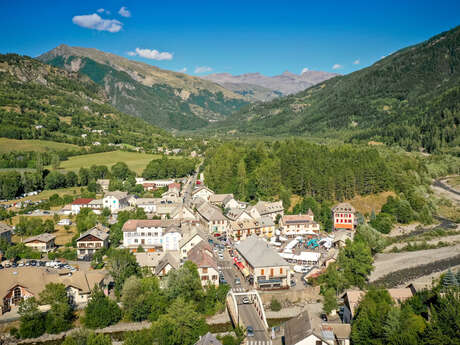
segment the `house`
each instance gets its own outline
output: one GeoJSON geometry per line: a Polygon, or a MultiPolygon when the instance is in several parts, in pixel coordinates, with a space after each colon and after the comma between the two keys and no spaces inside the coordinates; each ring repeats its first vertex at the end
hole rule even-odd
{"type": "Polygon", "coordinates": [[[144,267],[148,268],[153,274],[155,271],[155,269],[158,265],[161,258],[163,257],[164,253],[160,252],[135,252],[134,255],[136,259],[136,261],[139,265],[140,267],[144,267]]]}
{"type": "Polygon", "coordinates": [[[156,188],[163,188],[169,186],[169,185],[174,183],[175,181],[171,179],[167,179],[169,180],[161,180],[145,181],[148,182],[152,182],[154,183],[156,188]]]}
{"type": "Polygon", "coordinates": [[[95,199],[91,198],[76,198],[71,204],[71,210],[72,214],[79,214],[80,210],[85,207],[86,207],[90,208],[89,203],[95,199]]]}
{"type": "Polygon", "coordinates": [[[311,320],[308,311],[304,311],[297,316],[289,320],[285,323],[284,336],[284,344],[287,345],[331,345],[319,332],[315,332],[312,327],[311,320]]]}
{"type": "Polygon", "coordinates": [[[334,230],[345,229],[354,230],[356,226],[356,218],[355,213],[356,213],[355,209],[351,204],[347,203],[341,203],[332,208],[333,221],[334,225],[334,230]]]}
{"type": "Polygon", "coordinates": [[[203,224],[207,225],[209,233],[218,233],[222,234],[226,233],[228,224],[229,222],[227,218],[222,213],[221,209],[205,201],[197,210],[197,211],[203,224]]]}
{"type": "Polygon", "coordinates": [[[181,190],[181,184],[179,183],[172,183],[168,185],[168,191],[172,192],[176,192],[174,193],[179,194],[181,190]]]}
{"type": "Polygon", "coordinates": [[[272,202],[258,201],[256,205],[248,207],[248,211],[251,216],[255,219],[257,219],[263,216],[269,216],[275,221],[278,216],[284,216],[284,209],[282,201],[272,202]]]}
{"type": "Polygon", "coordinates": [[[162,244],[162,248],[164,252],[169,251],[179,251],[180,241],[182,237],[182,233],[180,228],[175,225],[171,225],[164,229],[165,230],[163,234],[162,244]]]}
{"type": "Polygon", "coordinates": [[[281,234],[289,238],[293,238],[298,236],[307,235],[318,234],[320,230],[319,224],[313,220],[313,214],[312,214],[301,215],[303,214],[295,215],[284,215],[281,217],[279,225],[280,225],[281,234]]]}
{"type": "Polygon", "coordinates": [[[109,235],[107,232],[100,230],[96,227],[94,227],[81,234],[76,241],[77,247],[77,255],[78,259],[91,259],[95,252],[100,249],[108,247],[108,243],[109,235]]]}
{"type": "Polygon", "coordinates": [[[205,186],[200,186],[202,187],[197,188],[192,191],[192,199],[201,198],[207,201],[211,195],[216,194],[212,190],[205,186]]]}
{"type": "Polygon", "coordinates": [[[346,241],[348,239],[352,241],[354,237],[354,231],[348,230],[337,230],[334,234],[333,246],[337,248],[340,248],[345,247],[346,241]]]}
{"type": "Polygon", "coordinates": [[[185,259],[188,255],[189,251],[195,247],[196,245],[205,240],[206,236],[201,232],[197,229],[192,229],[192,230],[186,233],[184,231],[184,235],[179,244],[180,257],[181,259],[185,259]]]}
{"type": "Polygon", "coordinates": [[[227,232],[229,236],[238,241],[242,239],[245,239],[253,235],[264,237],[271,238],[274,232],[274,227],[275,225],[271,218],[265,216],[257,220],[251,218],[238,221],[231,221],[227,232]]]}
{"type": "Polygon", "coordinates": [[[230,208],[227,213],[226,216],[228,218],[232,221],[236,221],[249,220],[253,219],[249,213],[244,209],[236,207],[237,208],[230,208]]]}
{"type": "Polygon", "coordinates": [[[147,251],[153,252],[163,247],[164,237],[166,230],[169,226],[177,224],[178,222],[174,220],[146,220],[130,219],[122,226],[123,238],[123,247],[136,250],[140,244],[147,251]]]}
{"type": "Polygon", "coordinates": [[[200,339],[193,345],[222,345],[222,343],[211,333],[209,332],[204,335],[205,336],[200,336],[200,339]]]}
{"type": "Polygon", "coordinates": [[[177,203],[182,202],[183,199],[180,196],[180,192],[176,191],[178,190],[172,189],[174,190],[169,190],[163,193],[162,192],[161,198],[169,202],[177,203]]]}
{"type": "Polygon", "coordinates": [[[72,222],[70,219],[65,218],[65,219],[58,220],[60,221],[56,224],[58,225],[63,226],[69,226],[73,223],[72,222]]]}
{"type": "Polygon", "coordinates": [[[222,205],[224,208],[225,209],[231,209],[238,208],[242,209],[246,208],[247,205],[245,203],[235,200],[232,194],[230,194],[223,200],[222,205]]]}
{"type": "Polygon", "coordinates": [[[106,290],[108,283],[107,272],[99,270],[95,271],[85,271],[83,270],[70,273],[66,272],[62,273],[58,271],[46,268],[38,267],[22,267],[12,270],[5,270],[2,274],[2,279],[0,279],[0,309],[2,314],[10,310],[12,306],[18,306],[22,300],[32,297],[39,299],[40,292],[43,291],[48,283],[61,283],[65,285],[68,297],[73,304],[77,305],[87,303],[90,297],[91,290],[96,285],[106,290]]]}
{"type": "Polygon", "coordinates": [[[108,191],[109,187],[110,181],[109,179],[99,179],[95,182],[98,184],[99,184],[104,192],[108,191]]]}
{"type": "Polygon", "coordinates": [[[231,199],[233,199],[233,194],[211,194],[208,199],[209,203],[210,203],[217,206],[223,206],[225,201],[227,201],[227,202],[231,199]]]}
{"type": "Polygon", "coordinates": [[[130,203],[130,204],[139,208],[142,208],[145,212],[146,213],[155,213],[157,209],[156,205],[159,203],[161,199],[157,198],[133,198],[130,203]]]}
{"type": "Polygon", "coordinates": [[[53,235],[48,233],[43,233],[36,236],[33,236],[26,239],[24,241],[25,246],[29,247],[40,252],[42,252],[46,253],[53,250],[55,247],[55,240],[56,236],[53,235]]]}
{"type": "Polygon", "coordinates": [[[200,278],[203,288],[209,284],[219,287],[219,275],[216,261],[213,255],[212,250],[208,243],[202,241],[197,245],[189,251],[187,258],[189,260],[196,264],[200,278]]]}
{"type": "Polygon", "coordinates": [[[195,220],[197,219],[195,215],[194,211],[187,206],[183,204],[182,205],[177,207],[170,213],[170,217],[173,219],[184,220],[195,220]]]}
{"type": "Polygon", "coordinates": [[[178,269],[180,266],[180,262],[178,257],[172,253],[169,252],[163,255],[155,269],[154,274],[160,278],[162,278],[167,275],[170,271],[174,269],[178,269]]]}
{"type": "Polygon", "coordinates": [[[9,244],[11,243],[12,231],[12,227],[4,223],[1,223],[0,221],[0,240],[4,240],[5,241],[9,244]]]}
{"type": "Polygon", "coordinates": [[[103,202],[103,207],[106,208],[110,209],[111,212],[115,212],[119,211],[119,210],[129,206],[129,196],[127,192],[115,191],[113,192],[109,192],[104,195],[103,202]]]}
{"type": "Polygon", "coordinates": [[[321,329],[322,336],[326,339],[331,339],[331,343],[335,345],[350,345],[351,325],[346,323],[326,323],[328,324],[323,323],[321,329]]]}
{"type": "Polygon", "coordinates": [[[266,241],[255,236],[252,236],[242,241],[235,247],[242,259],[242,263],[248,270],[250,275],[249,280],[252,285],[259,289],[290,288],[290,266],[275,250],[268,246],[266,241]]]}

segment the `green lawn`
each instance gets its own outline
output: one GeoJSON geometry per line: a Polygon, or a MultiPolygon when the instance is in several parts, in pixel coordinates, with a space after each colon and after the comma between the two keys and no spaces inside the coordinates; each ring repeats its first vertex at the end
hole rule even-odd
{"type": "Polygon", "coordinates": [[[62,150],[67,149],[71,150],[80,148],[76,145],[56,142],[43,140],[20,140],[5,138],[0,138],[0,153],[5,153],[13,151],[33,151],[42,152],[54,150],[62,150]]]}
{"type": "Polygon", "coordinates": [[[66,161],[61,162],[60,169],[77,171],[82,167],[88,168],[92,165],[105,165],[109,167],[118,162],[124,162],[128,165],[130,169],[140,174],[151,160],[162,157],[159,155],[147,154],[143,153],[119,151],[114,151],[112,152],[107,152],[84,155],[82,155],[71,157],[66,161]]]}

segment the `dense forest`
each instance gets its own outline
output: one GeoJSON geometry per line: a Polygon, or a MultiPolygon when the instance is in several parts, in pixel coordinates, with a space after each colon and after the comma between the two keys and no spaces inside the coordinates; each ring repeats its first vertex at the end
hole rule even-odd
{"type": "Polygon", "coordinates": [[[292,96],[277,99],[270,102],[247,106],[228,120],[217,124],[213,127],[245,133],[265,135],[299,135],[340,137],[351,142],[372,140],[389,144],[397,144],[409,150],[417,150],[422,147],[429,152],[444,150],[459,155],[460,139],[459,133],[460,115],[460,56],[459,52],[460,40],[460,26],[450,31],[438,35],[420,44],[400,50],[378,61],[371,66],[344,76],[336,77],[292,96]]]}

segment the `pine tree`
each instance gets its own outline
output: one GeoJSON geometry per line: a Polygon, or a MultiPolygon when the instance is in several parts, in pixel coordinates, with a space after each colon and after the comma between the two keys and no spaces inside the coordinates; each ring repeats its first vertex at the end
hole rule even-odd
{"type": "Polygon", "coordinates": [[[457,280],[450,268],[449,269],[444,276],[442,280],[442,285],[446,288],[454,286],[457,286],[457,280]]]}

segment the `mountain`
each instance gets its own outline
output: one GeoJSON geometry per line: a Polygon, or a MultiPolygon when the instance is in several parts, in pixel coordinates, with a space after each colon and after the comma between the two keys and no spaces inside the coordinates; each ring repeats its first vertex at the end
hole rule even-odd
{"type": "Polygon", "coordinates": [[[111,105],[104,89],[95,83],[88,77],[75,72],[71,72],[50,66],[32,58],[14,54],[0,55],[0,136],[15,139],[39,139],[87,146],[98,140],[101,144],[108,143],[121,143],[148,148],[156,148],[157,144],[161,144],[175,139],[164,130],[149,124],[142,120],[120,112],[111,105]]]}
{"type": "Polygon", "coordinates": [[[459,118],[460,114],[460,26],[440,34],[422,43],[398,51],[366,68],[344,76],[339,76],[321,83],[297,94],[260,104],[249,105],[232,117],[231,121],[222,121],[214,126],[235,133],[239,132],[268,135],[299,135],[341,137],[347,140],[370,140],[392,144],[396,143],[410,150],[423,148],[430,152],[443,148],[453,150],[460,154],[459,118]]]}
{"type": "Polygon", "coordinates": [[[151,65],[127,59],[113,54],[100,51],[92,48],[70,47],[66,45],[61,45],[38,57],[40,61],[74,72],[79,72],[88,76],[99,85],[103,86],[113,105],[122,112],[141,118],[150,123],[169,129],[193,129],[205,126],[211,122],[222,119],[248,103],[248,98],[240,94],[232,92],[215,83],[181,73],[164,70],[151,65]]]}
{"type": "Polygon", "coordinates": [[[288,95],[302,91],[309,87],[339,75],[339,74],[317,71],[306,71],[299,75],[287,71],[280,75],[270,77],[257,73],[251,73],[234,76],[228,73],[211,74],[203,77],[202,78],[219,84],[228,89],[246,96],[250,97],[255,100],[266,101],[281,96],[288,95]]]}

